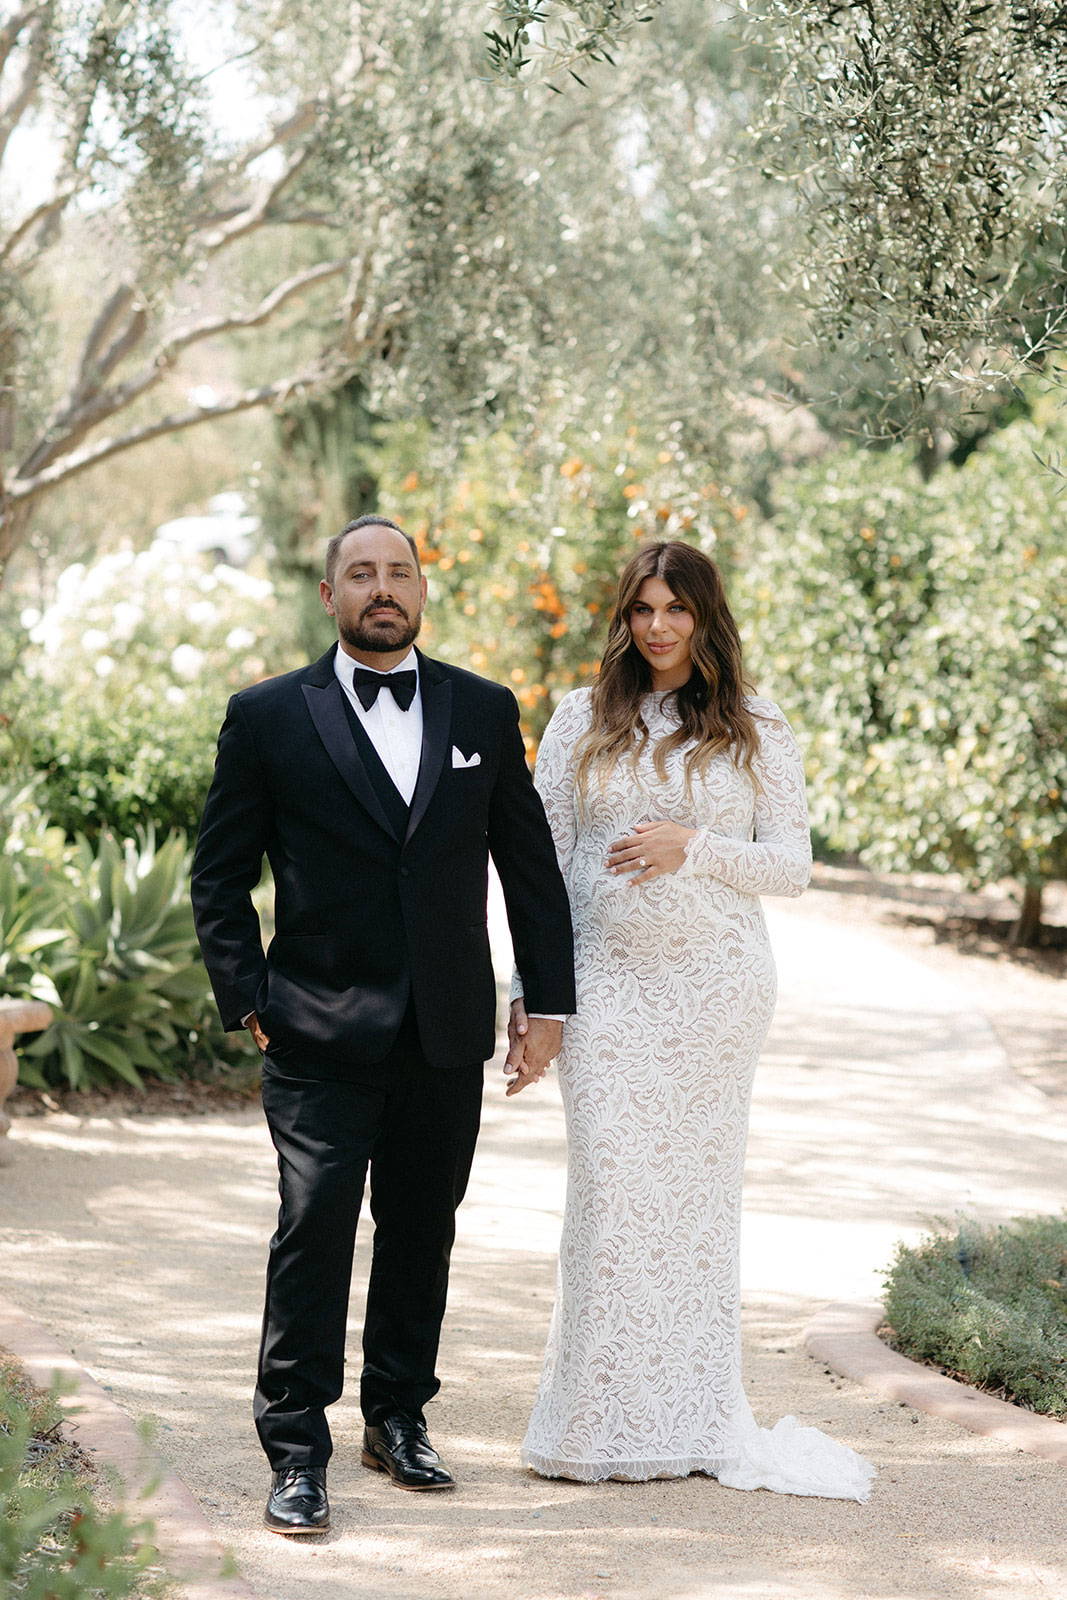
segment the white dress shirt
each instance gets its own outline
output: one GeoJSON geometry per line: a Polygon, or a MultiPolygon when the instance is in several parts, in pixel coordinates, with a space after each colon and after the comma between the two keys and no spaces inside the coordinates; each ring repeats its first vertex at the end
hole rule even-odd
{"type": "Polygon", "coordinates": [[[394,784],[407,804],[411,803],[417,781],[421,756],[423,717],[418,681],[418,657],[413,647],[401,663],[380,676],[386,681],[391,672],[416,671],[416,692],[407,711],[401,709],[390,690],[383,686],[369,710],[364,708],[353,687],[353,675],[357,664],[339,645],[334,658],[334,671],[348,699],[394,784]]]}

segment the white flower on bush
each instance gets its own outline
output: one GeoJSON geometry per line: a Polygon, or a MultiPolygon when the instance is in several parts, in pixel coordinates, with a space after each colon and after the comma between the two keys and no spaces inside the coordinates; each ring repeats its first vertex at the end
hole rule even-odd
{"type": "Polygon", "coordinates": [[[97,676],[101,678],[108,678],[114,671],[116,666],[116,662],[111,656],[105,655],[101,655],[96,660],[94,664],[94,670],[97,676]]]}
{"type": "Polygon", "coordinates": [[[243,571],[221,563],[214,568],[215,575],[220,582],[235,592],[248,598],[261,600],[273,597],[274,585],[270,580],[256,578],[243,571]]]}
{"type": "Polygon", "coordinates": [[[111,552],[90,565],[74,564],[59,577],[52,602],[31,623],[27,668],[55,687],[62,697],[103,690],[105,678],[107,703],[128,690],[159,701],[175,682],[237,686],[295,663],[278,643],[274,617],[279,607],[272,582],[222,564],[208,570],[203,557],[192,553],[178,558],[170,548],[111,552]],[[96,659],[106,654],[118,669],[97,671],[96,659]]]}
{"type": "Polygon", "coordinates": [[[41,613],[36,607],[28,607],[21,610],[19,619],[21,626],[28,631],[34,628],[41,620],[41,613]]]}
{"type": "Polygon", "coordinates": [[[86,569],[83,563],[77,563],[65,569],[60,575],[57,581],[57,594],[61,600],[73,595],[79,591],[84,580],[86,569]]]}
{"type": "Polygon", "coordinates": [[[118,601],[112,609],[113,636],[118,639],[129,640],[145,616],[141,607],[129,601],[118,601]]]}
{"type": "Polygon", "coordinates": [[[185,703],[187,699],[187,691],[176,685],[168,685],[165,691],[164,697],[167,702],[173,705],[181,705],[185,703]]]}
{"type": "Polygon", "coordinates": [[[199,676],[203,668],[205,660],[205,653],[192,644],[184,643],[174,648],[170,656],[171,667],[176,675],[191,681],[199,676]]]}

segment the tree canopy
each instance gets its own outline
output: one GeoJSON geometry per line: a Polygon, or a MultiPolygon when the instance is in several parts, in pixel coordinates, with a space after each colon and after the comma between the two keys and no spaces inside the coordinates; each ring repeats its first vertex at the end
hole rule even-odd
{"type": "MultiPolygon", "coordinates": [[[[1062,342],[1067,269],[1063,225],[1067,180],[1067,58],[1064,9],[1059,0],[973,0],[957,7],[929,0],[739,0],[713,9],[724,35],[747,40],[749,72],[763,84],[751,117],[752,146],[766,176],[782,183],[796,206],[808,247],[794,262],[793,289],[812,315],[814,332],[826,351],[839,347],[849,359],[830,375],[834,399],[852,408],[860,398],[868,432],[932,434],[954,411],[953,394],[979,404],[1062,342]]],[[[539,75],[550,88],[574,79],[577,59],[610,64],[641,47],[633,35],[667,27],[670,7],[574,3],[550,7],[502,0],[498,33],[489,41],[492,65],[507,80],[539,75]]]]}

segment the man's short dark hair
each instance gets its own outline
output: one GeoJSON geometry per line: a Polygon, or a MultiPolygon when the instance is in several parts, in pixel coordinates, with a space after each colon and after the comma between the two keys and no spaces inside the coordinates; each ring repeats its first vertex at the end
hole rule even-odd
{"type": "Polygon", "coordinates": [[[344,528],[329,541],[326,551],[325,562],[325,579],[332,587],[340,551],[346,537],[352,532],[364,527],[379,526],[391,529],[401,534],[411,548],[417,570],[421,571],[417,542],[396,523],[388,518],[377,514],[364,514],[346,524],[344,528]]]}

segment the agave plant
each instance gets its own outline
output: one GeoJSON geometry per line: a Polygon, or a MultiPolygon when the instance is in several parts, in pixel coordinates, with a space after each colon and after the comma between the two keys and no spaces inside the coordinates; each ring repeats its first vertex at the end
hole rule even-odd
{"type": "Polygon", "coordinates": [[[56,1007],[51,1025],[23,1050],[23,1081],[42,1086],[59,1078],[75,1088],[86,1088],[116,1077],[140,1088],[144,1071],[172,1080],[207,1048],[217,1053],[219,1043],[205,973],[200,962],[188,898],[189,851],[184,835],[174,832],[158,847],[151,828],[121,842],[105,833],[95,846],[78,837],[70,853],[70,879],[58,892],[58,938],[49,938],[32,991],[56,1007]]]}
{"type": "Polygon", "coordinates": [[[68,936],[64,927],[52,925],[58,918],[61,896],[58,885],[41,882],[26,882],[19,877],[11,858],[0,857],[0,993],[52,1000],[52,987],[41,969],[41,953],[64,942],[68,936]]]}

